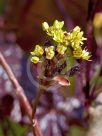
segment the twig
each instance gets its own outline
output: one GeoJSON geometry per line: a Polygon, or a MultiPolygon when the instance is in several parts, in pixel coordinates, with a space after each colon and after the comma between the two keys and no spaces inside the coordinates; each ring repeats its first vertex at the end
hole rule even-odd
{"type": "MultiPolygon", "coordinates": [[[[38,94],[35,99],[33,106],[32,115],[32,123],[34,125],[32,125],[34,129],[37,123],[37,121],[35,119],[35,115],[37,106],[39,102],[39,100],[41,96],[44,92],[45,90],[44,89],[40,89],[39,93],[38,94]]],[[[38,131],[36,136],[42,136],[42,134],[40,132],[38,135],[38,131]]],[[[33,131],[36,132],[36,130],[33,131]]]]}
{"type": "Polygon", "coordinates": [[[1,52],[0,53],[0,63],[6,72],[13,85],[15,89],[16,94],[18,97],[20,102],[26,113],[29,117],[30,121],[31,119],[33,130],[34,136],[42,136],[41,131],[38,124],[37,120],[36,120],[34,117],[32,121],[32,109],[29,102],[28,101],[27,97],[25,96],[23,88],[21,87],[13,73],[11,69],[7,63],[1,52]]]}
{"type": "Polygon", "coordinates": [[[54,0],[62,15],[64,19],[65,23],[66,26],[69,31],[72,30],[72,29],[74,25],[72,20],[69,15],[68,15],[63,3],[62,0],[54,0]]]}
{"type": "Polygon", "coordinates": [[[89,0],[88,3],[88,8],[87,17],[87,21],[92,20],[93,20],[93,19],[95,12],[98,1],[99,0],[89,0]]]}
{"type": "MultiPolygon", "coordinates": [[[[89,51],[90,51],[92,55],[92,59],[95,59],[96,57],[96,50],[97,48],[95,39],[94,34],[93,24],[92,20],[93,22],[93,17],[95,13],[94,14],[97,4],[97,0],[89,0],[88,6],[87,19],[86,36],[87,34],[87,47],[89,51]]],[[[89,90],[90,92],[90,87],[89,83],[90,79],[90,74],[91,64],[92,63],[88,62],[86,64],[86,85],[84,89],[84,94],[85,92],[86,99],[90,101],[90,95],[88,94],[90,94],[89,90]]]]}
{"type": "Polygon", "coordinates": [[[41,88],[39,92],[38,93],[38,94],[35,99],[33,106],[32,116],[32,120],[34,120],[36,111],[37,106],[39,102],[39,100],[42,95],[45,91],[45,90],[41,88]]]}

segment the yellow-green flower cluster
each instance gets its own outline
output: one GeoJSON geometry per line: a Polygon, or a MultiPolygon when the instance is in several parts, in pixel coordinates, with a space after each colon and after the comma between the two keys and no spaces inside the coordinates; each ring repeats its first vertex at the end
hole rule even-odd
{"type": "Polygon", "coordinates": [[[48,26],[50,25],[46,22],[45,21],[42,25],[43,29],[47,34],[48,36],[52,37],[52,38],[56,44],[54,45],[56,45],[56,49],[59,54],[64,54],[66,51],[68,46],[68,49],[70,46],[73,50],[72,49],[73,55],[73,57],[77,58],[75,59],[79,59],[81,58],[85,60],[89,60],[90,56],[91,56],[89,52],[88,51],[84,49],[83,51],[82,46],[84,44],[83,41],[87,39],[85,37],[84,39],[83,33],[84,35],[83,30],[82,32],[79,26],[77,26],[71,31],[73,32],[67,32],[62,29],[64,25],[64,23],[62,20],[61,22],[57,20],[55,20],[52,26],[48,26]]]}
{"type": "Polygon", "coordinates": [[[80,46],[79,48],[76,48],[73,52],[73,56],[77,59],[83,58],[81,59],[85,60],[89,60],[91,56],[90,54],[86,49],[82,50],[80,46]]]}
{"type": "Polygon", "coordinates": [[[39,62],[40,58],[43,54],[44,52],[43,48],[39,45],[36,45],[34,51],[32,52],[31,53],[32,56],[31,61],[36,64],[37,63],[39,62]]]}
{"type": "Polygon", "coordinates": [[[38,56],[39,56],[43,55],[44,51],[42,47],[40,45],[36,45],[34,51],[30,53],[33,55],[38,56]]]}
{"type": "Polygon", "coordinates": [[[52,38],[55,42],[60,43],[68,44],[68,39],[66,39],[66,37],[65,32],[67,32],[62,30],[62,29],[64,25],[64,21],[61,21],[61,22],[57,20],[55,20],[52,26],[49,26],[47,22],[44,22],[42,25],[43,30],[46,31],[47,35],[49,35],[51,38],[52,36],[52,38]]]}
{"type": "Polygon", "coordinates": [[[45,50],[46,54],[46,58],[50,60],[54,57],[55,53],[54,50],[54,46],[48,46],[50,47],[46,47],[45,50]]]}
{"type": "Polygon", "coordinates": [[[63,30],[64,22],[65,21],[61,21],[55,20],[52,26],[48,26],[50,25],[46,22],[42,23],[42,27],[43,29],[53,42],[53,45],[52,46],[50,45],[47,47],[43,49],[40,45],[36,45],[34,51],[30,53],[33,55],[33,56],[31,60],[33,61],[31,62],[38,63],[40,59],[44,53],[44,51],[46,55],[46,59],[50,59],[49,60],[53,59],[54,55],[56,50],[59,54],[63,55],[67,52],[66,51],[68,52],[69,48],[71,49],[73,57],[77,59],[81,59],[81,58],[85,60],[89,60],[91,55],[90,54],[87,50],[82,48],[83,42],[83,41],[87,39],[85,38],[84,38],[83,34],[83,30],[82,32],[79,26],[76,26],[71,32],[67,32],[63,30]]]}
{"type": "Polygon", "coordinates": [[[70,44],[73,49],[73,55],[76,59],[80,59],[81,58],[85,60],[89,60],[89,59],[91,56],[89,52],[85,49],[83,51],[82,46],[84,44],[83,41],[87,39],[83,37],[83,30],[82,32],[79,26],[76,26],[70,34],[69,33],[70,44]]]}
{"type": "Polygon", "coordinates": [[[83,45],[83,41],[87,39],[83,37],[83,31],[79,31],[81,30],[79,26],[76,26],[73,30],[69,35],[70,42],[72,47],[74,48],[72,49],[78,48],[83,45]]]}

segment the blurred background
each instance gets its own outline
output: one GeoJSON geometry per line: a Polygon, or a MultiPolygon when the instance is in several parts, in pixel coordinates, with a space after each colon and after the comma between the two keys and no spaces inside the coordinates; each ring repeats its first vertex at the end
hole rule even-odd
{"type": "MultiPolygon", "coordinates": [[[[92,55],[92,61],[86,63],[84,71],[81,71],[81,73],[71,78],[71,87],[61,87],[55,90],[50,89],[41,97],[37,111],[36,115],[39,121],[40,126],[44,136],[86,136],[89,126],[89,115],[87,112],[87,108],[86,103],[92,103],[89,101],[94,101],[95,96],[97,96],[93,94],[97,94],[102,86],[102,0],[38,0],[0,0],[0,50],[3,54],[19,82],[23,88],[28,99],[31,104],[36,96],[38,89],[32,82],[29,78],[27,71],[27,66],[30,52],[36,44],[43,44],[45,40],[45,36],[42,30],[41,26],[42,22],[46,21],[50,24],[52,24],[54,20],[64,20],[66,29],[69,31],[78,25],[85,33],[85,37],[87,37],[87,41],[85,44],[92,55]],[[92,95],[90,96],[91,91],[92,95]]],[[[30,122],[27,116],[24,112],[19,102],[14,93],[12,84],[2,66],[0,64],[0,136],[33,136],[31,131],[30,122]]],[[[70,60],[70,66],[73,66],[74,64],[73,60],[70,60]]]]}

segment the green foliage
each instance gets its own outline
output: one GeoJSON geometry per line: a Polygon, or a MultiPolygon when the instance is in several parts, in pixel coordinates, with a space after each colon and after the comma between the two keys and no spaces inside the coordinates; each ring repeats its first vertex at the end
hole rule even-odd
{"type": "Polygon", "coordinates": [[[2,125],[0,123],[0,136],[4,136],[3,129],[2,130],[2,125]]]}
{"type": "Polygon", "coordinates": [[[14,136],[15,133],[15,136],[24,136],[25,132],[26,132],[27,128],[26,126],[23,126],[17,123],[15,123],[11,121],[9,121],[10,125],[10,128],[12,129],[9,129],[8,134],[8,136],[14,136]]]}
{"type": "Polygon", "coordinates": [[[5,119],[5,121],[1,122],[0,127],[0,136],[5,136],[5,132],[3,131],[8,130],[6,132],[7,136],[24,136],[28,129],[28,127],[23,125],[21,125],[18,123],[16,123],[12,121],[9,119],[5,119]]]}
{"type": "Polygon", "coordinates": [[[89,52],[88,53],[87,49],[82,49],[82,45],[85,43],[82,41],[86,40],[83,35],[83,30],[82,32],[79,26],[76,26],[71,32],[67,32],[63,30],[64,22],[65,21],[61,21],[55,20],[52,26],[48,26],[50,25],[46,22],[42,23],[42,27],[43,29],[46,33],[51,41],[52,41],[53,45],[45,48],[38,45],[36,45],[34,51],[30,53],[34,56],[31,59],[32,62],[36,64],[37,63],[40,61],[43,56],[43,55],[45,51],[46,57],[46,59],[50,59],[51,61],[55,55],[55,51],[56,51],[61,55],[65,55],[66,53],[69,57],[68,50],[70,50],[71,54],[71,56],[75,58],[76,59],[80,59],[89,60],[91,56],[89,52]]]}
{"type": "Polygon", "coordinates": [[[0,13],[1,15],[4,11],[5,5],[5,0],[0,0],[0,13]]]}
{"type": "Polygon", "coordinates": [[[73,125],[75,126],[71,126],[70,131],[68,136],[86,136],[86,133],[83,128],[82,130],[80,127],[73,125]]]}

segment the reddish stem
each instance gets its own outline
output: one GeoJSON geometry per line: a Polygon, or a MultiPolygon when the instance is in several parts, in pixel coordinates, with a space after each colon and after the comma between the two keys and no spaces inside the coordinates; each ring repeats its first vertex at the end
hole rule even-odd
{"type": "Polygon", "coordinates": [[[0,63],[2,67],[3,67],[7,74],[15,89],[15,92],[20,102],[20,103],[24,109],[26,114],[28,115],[30,120],[31,120],[32,124],[33,132],[34,136],[42,136],[41,131],[38,124],[37,119],[33,118],[33,121],[32,118],[32,109],[28,100],[24,93],[24,91],[22,87],[20,85],[16,78],[11,69],[7,63],[1,52],[0,53],[0,63]]]}

